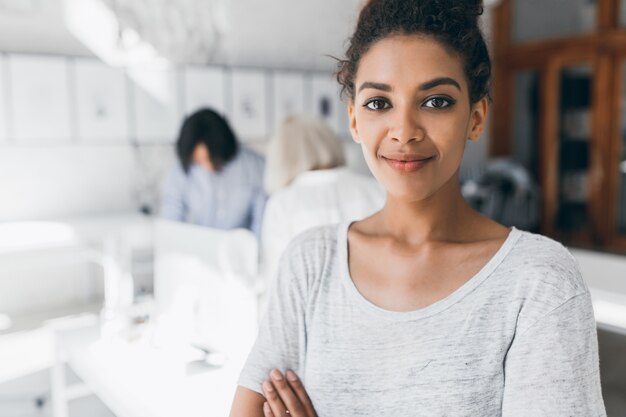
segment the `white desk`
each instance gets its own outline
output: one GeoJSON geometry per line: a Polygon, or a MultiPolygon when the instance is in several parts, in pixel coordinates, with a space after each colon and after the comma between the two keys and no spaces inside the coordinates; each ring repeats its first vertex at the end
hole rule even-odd
{"type": "Polygon", "coordinates": [[[239,372],[255,338],[258,306],[255,280],[257,272],[258,247],[255,236],[246,230],[225,231],[160,220],[155,226],[155,308],[148,331],[140,338],[130,342],[123,327],[120,334],[107,332],[101,339],[99,327],[57,332],[57,363],[52,372],[53,413],[54,417],[67,417],[67,401],[86,393],[82,387],[66,387],[64,362],[68,364],[93,392],[119,417],[168,417],[172,416],[199,417],[228,416],[239,372]],[[199,363],[204,353],[190,346],[192,342],[209,345],[228,355],[229,359],[222,368],[210,368],[199,363]]]}
{"type": "Polygon", "coordinates": [[[203,354],[194,348],[172,347],[159,349],[152,347],[149,336],[129,343],[120,339],[97,340],[97,329],[84,329],[73,333],[65,333],[63,345],[68,349],[63,353],[69,355],[68,364],[81,379],[88,382],[89,390],[98,396],[111,410],[117,417],[170,417],[174,416],[197,417],[209,417],[228,416],[236,386],[236,381],[246,356],[240,354],[236,357],[230,358],[223,367],[213,368],[199,364],[203,354]]]}
{"type": "MultiPolygon", "coordinates": [[[[132,278],[124,270],[124,252],[133,247],[152,247],[153,223],[150,218],[136,214],[122,213],[69,219],[58,219],[49,221],[15,222],[0,223],[0,270],[3,275],[0,279],[12,279],[12,272],[28,270],[36,274],[56,266],[94,263],[105,269],[105,306],[111,311],[122,308],[132,302],[133,293],[132,278]]],[[[48,320],[66,316],[73,316],[85,312],[97,314],[104,306],[84,303],[39,313],[36,305],[32,307],[34,311],[11,317],[12,326],[0,332],[0,383],[48,368],[53,364],[53,338],[50,327],[45,324],[48,320]]],[[[0,314],[3,306],[0,302],[0,314]]]]}
{"type": "MultiPolygon", "coordinates": [[[[0,279],[10,279],[14,272],[27,270],[40,273],[51,267],[92,263],[104,269],[105,285],[105,308],[109,310],[122,309],[132,303],[133,293],[133,283],[130,274],[130,254],[136,247],[152,249],[153,243],[153,222],[151,218],[135,214],[126,214],[122,213],[69,219],[59,219],[47,221],[17,222],[0,223],[0,270],[3,275],[0,279]]],[[[11,314],[29,314],[25,309],[17,309],[10,310],[1,312],[11,314]]],[[[32,311],[39,311],[37,305],[32,305],[32,311]]]]}

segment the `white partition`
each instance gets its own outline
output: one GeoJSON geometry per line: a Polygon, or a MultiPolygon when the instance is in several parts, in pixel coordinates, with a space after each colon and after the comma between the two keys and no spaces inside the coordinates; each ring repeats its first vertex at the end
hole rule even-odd
{"type": "Polygon", "coordinates": [[[269,132],[268,123],[268,115],[267,80],[264,72],[257,70],[249,70],[237,69],[232,71],[232,108],[229,113],[231,125],[235,130],[239,138],[243,140],[253,140],[266,139],[269,132]]]}
{"type": "Polygon", "coordinates": [[[0,146],[8,141],[9,131],[8,127],[7,102],[8,98],[7,94],[8,88],[8,82],[7,75],[5,69],[5,56],[0,53],[0,146]]]}
{"type": "Polygon", "coordinates": [[[211,108],[224,116],[226,113],[226,77],[223,69],[218,67],[187,67],[184,72],[184,113],[188,115],[201,108],[206,107],[211,108]]]}
{"type": "Polygon", "coordinates": [[[68,74],[68,66],[67,59],[60,57],[55,57],[20,55],[10,55],[9,60],[9,74],[11,81],[10,107],[11,111],[13,131],[17,142],[33,144],[69,143],[72,137],[68,74]]]}
{"type": "Polygon", "coordinates": [[[75,63],[75,93],[77,134],[79,141],[105,143],[121,143],[128,142],[129,134],[129,125],[126,84],[126,77],[122,70],[110,67],[96,60],[86,59],[77,59],[75,63]]]}
{"type": "Polygon", "coordinates": [[[273,78],[273,118],[274,122],[273,131],[289,116],[296,114],[304,113],[305,107],[305,79],[302,73],[280,71],[282,72],[275,72],[273,78]]]}
{"type": "Polygon", "coordinates": [[[128,73],[133,92],[134,138],[140,143],[174,143],[176,139],[182,119],[179,102],[178,74],[173,70],[137,69],[130,69],[128,73]]]}

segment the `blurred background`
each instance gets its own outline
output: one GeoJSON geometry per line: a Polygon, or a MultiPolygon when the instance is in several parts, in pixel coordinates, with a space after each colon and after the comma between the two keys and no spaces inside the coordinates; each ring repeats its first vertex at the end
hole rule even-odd
{"type": "MultiPolygon", "coordinates": [[[[343,220],[337,213],[366,213],[382,202],[359,149],[350,139],[346,111],[332,73],[355,23],[362,1],[209,0],[0,0],[0,416],[110,416],[127,417],[227,415],[241,359],[252,342],[273,256],[295,232],[316,222],[343,220]],[[241,147],[265,157],[265,176],[285,175],[285,163],[275,162],[285,121],[297,114],[324,124],[338,146],[329,148],[338,163],[302,166],[277,189],[268,190],[267,214],[284,227],[283,241],[267,250],[254,226],[224,227],[183,218],[161,219],[166,181],[177,160],[176,146],[183,121],[202,107],[212,109],[228,121],[241,147]],[[311,216],[288,219],[276,207],[298,193],[310,193],[310,171],[334,171],[315,178],[315,185],[351,181],[364,189],[362,207],[346,207],[340,200],[331,200],[311,216]]],[[[571,249],[591,290],[598,325],[604,397],[609,417],[626,416],[626,65],[626,0],[489,0],[482,21],[494,62],[493,98],[489,129],[478,142],[468,143],[461,171],[462,192],[474,207],[501,222],[558,239],[571,249]]]]}

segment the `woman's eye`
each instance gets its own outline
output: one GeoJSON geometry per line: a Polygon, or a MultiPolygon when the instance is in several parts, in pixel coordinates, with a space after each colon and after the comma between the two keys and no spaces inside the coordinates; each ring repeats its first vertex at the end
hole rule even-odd
{"type": "Polygon", "coordinates": [[[431,108],[440,109],[448,107],[454,104],[455,103],[451,100],[443,97],[436,97],[429,99],[425,102],[425,106],[431,108]]]}
{"type": "Polygon", "coordinates": [[[381,110],[385,109],[389,107],[389,105],[385,100],[379,99],[374,99],[369,101],[364,105],[368,108],[372,110],[381,110]]]}

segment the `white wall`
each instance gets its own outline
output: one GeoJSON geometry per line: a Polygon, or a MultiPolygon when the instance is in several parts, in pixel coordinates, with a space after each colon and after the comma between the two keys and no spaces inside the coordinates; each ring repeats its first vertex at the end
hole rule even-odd
{"type": "Polygon", "coordinates": [[[133,199],[133,153],[131,145],[106,145],[94,146],[65,145],[61,146],[0,146],[0,221],[45,219],[111,212],[134,211],[137,203],[133,199]]]}

